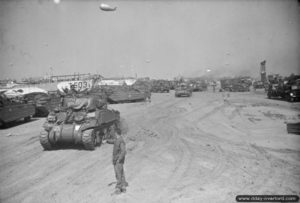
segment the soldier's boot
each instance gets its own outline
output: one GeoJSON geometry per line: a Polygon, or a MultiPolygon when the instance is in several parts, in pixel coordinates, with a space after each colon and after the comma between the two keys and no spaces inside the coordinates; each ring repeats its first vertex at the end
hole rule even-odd
{"type": "Polygon", "coordinates": [[[121,194],[122,190],[121,192],[121,189],[117,188],[115,190],[111,195],[117,195],[121,194]]]}
{"type": "Polygon", "coordinates": [[[124,186],[122,189],[121,187],[121,192],[124,193],[126,193],[126,188],[124,186]]]}

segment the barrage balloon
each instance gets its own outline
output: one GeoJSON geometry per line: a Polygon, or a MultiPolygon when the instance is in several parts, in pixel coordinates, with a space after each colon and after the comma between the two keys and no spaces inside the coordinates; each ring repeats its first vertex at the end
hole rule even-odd
{"type": "Polygon", "coordinates": [[[101,3],[99,8],[104,11],[114,11],[118,8],[116,7],[111,7],[111,6],[107,4],[101,3]]]}

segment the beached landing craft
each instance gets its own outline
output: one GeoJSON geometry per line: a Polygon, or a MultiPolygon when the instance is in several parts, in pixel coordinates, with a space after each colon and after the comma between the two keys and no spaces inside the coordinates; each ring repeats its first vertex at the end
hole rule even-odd
{"type": "Polygon", "coordinates": [[[126,103],[133,102],[146,101],[146,100],[151,98],[151,94],[150,91],[148,92],[136,89],[130,86],[129,87],[125,86],[110,86],[112,87],[107,87],[106,91],[108,103],[126,103]]]}

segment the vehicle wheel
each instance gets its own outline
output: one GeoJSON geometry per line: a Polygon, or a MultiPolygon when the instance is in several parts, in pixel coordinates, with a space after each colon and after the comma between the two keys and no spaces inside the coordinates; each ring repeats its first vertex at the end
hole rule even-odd
{"type": "Polygon", "coordinates": [[[46,131],[42,131],[40,134],[39,139],[40,137],[40,143],[44,149],[45,150],[52,150],[52,148],[53,148],[51,144],[48,136],[50,134],[46,131]]]}
{"type": "Polygon", "coordinates": [[[31,116],[28,116],[24,118],[24,120],[25,122],[29,122],[31,120],[31,116]]]}
{"type": "Polygon", "coordinates": [[[93,129],[88,129],[90,130],[85,130],[82,135],[82,141],[83,145],[86,150],[94,150],[96,145],[97,139],[96,141],[95,133],[93,129]]]}

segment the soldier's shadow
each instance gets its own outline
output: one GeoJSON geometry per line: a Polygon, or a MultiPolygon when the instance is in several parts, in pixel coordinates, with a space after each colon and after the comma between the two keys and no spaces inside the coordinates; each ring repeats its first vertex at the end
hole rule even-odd
{"type": "Polygon", "coordinates": [[[118,182],[112,182],[107,185],[110,186],[111,186],[117,183],[118,182]]]}
{"type": "Polygon", "coordinates": [[[85,151],[89,151],[91,152],[97,150],[97,148],[99,148],[102,146],[96,146],[94,150],[88,150],[84,148],[85,147],[79,144],[76,145],[72,144],[59,144],[57,145],[51,150],[50,151],[67,150],[74,150],[85,151]]]}
{"type": "Polygon", "coordinates": [[[300,102],[300,100],[295,101],[291,101],[293,102],[287,100],[287,99],[280,97],[273,97],[271,98],[265,97],[266,99],[273,100],[281,101],[291,103],[296,103],[300,102]]]}

